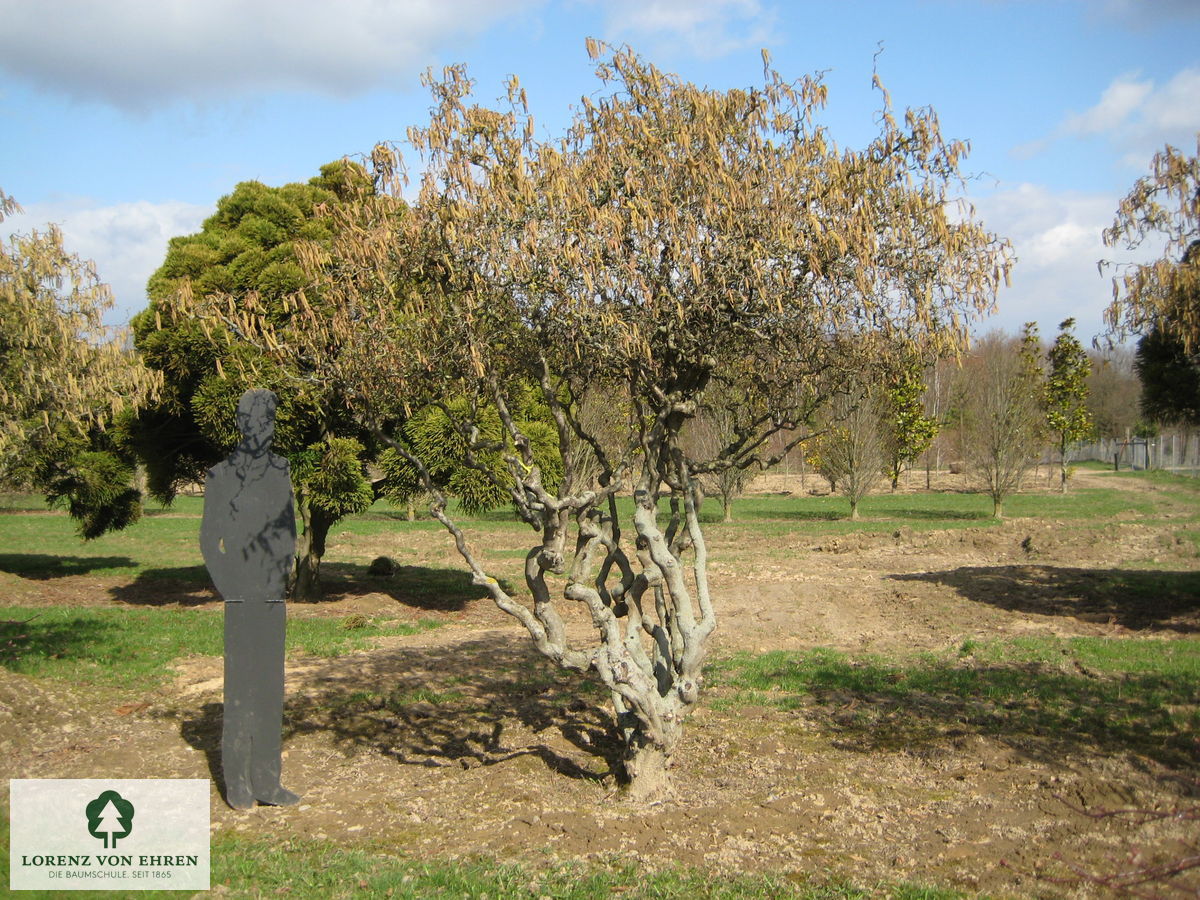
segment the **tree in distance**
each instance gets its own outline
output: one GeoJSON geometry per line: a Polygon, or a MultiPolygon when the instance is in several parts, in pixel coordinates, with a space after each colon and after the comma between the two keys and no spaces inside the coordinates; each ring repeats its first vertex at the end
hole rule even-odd
{"type": "Polygon", "coordinates": [[[1045,383],[1044,402],[1047,425],[1054,438],[1060,463],[1060,491],[1067,492],[1069,458],[1073,445],[1093,434],[1093,425],[1088,406],[1089,377],[1091,373],[1091,361],[1085,349],[1072,332],[1075,323],[1072,317],[1060,323],[1058,335],[1046,354],[1048,366],[1045,383]]]}
{"type": "MultiPolygon", "coordinates": [[[[630,798],[651,799],[669,789],[669,767],[688,713],[700,698],[705,650],[718,621],[697,505],[696,479],[726,469],[765,465],[797,445],[814,410],[850,372],[869,380],[887,368],[891,346],[950,353],[964,345],[969,319],[990,307],[1011,260],[1008,244],[985,231],[969,212],[947,214],[965,145],[943,140],[932,110],[894,114],[885,93],[878,134],[862,151],[836,147],[817,119],[827,91],[818,77],[785,82],[764,57],[764,81],[751,89],[722,91],[699,88],[644,61],[631,50],[588,41],[605,95],[584,97],[560,140],[538,141],[518,80],[509,81],[508,102],[495,109],[471,102],[471,83],[461,66],[426,79],[435,99],[431,121],[409,135],[427,163],[418,200],[409,217],[394,216],[399,186],[329,209],[335,236],[326,244],[310,242],[297,254],[316,281],[315,301],[305,288],[290,322],[257,315],[245,333],[283,357],[323,347],[312,377],[342,392],[360,420],[421,476],[434,516],[447,528],[476,583],[525,628],[539,651],[566,669],[589,673],[609,689],[630,798]],[[427,407],[440,411],[460,438],[462,462],[506,492],[533,535],[524,565],[524,592],[514,592],[486,568],[419,449],[403,437],[400,423],[427,407]],[[744,396],[743,413],[719,449],[689,447],[683,431],[717,389],[744,396]],[[530,389],[547,412],[559,467],[548,474],[536,453],[537,439],[516,413],[530,389]],[[592,639],[570,633],[560,612],[563,600],[588,610],[592,639]],[[608,408],[601,418],[587,412],[599,397],[608,408]],[[616,498],[631,491],[633,510],[625,513],[616,498]],[[502,474],[487,462],[488,453],[504,459],[502,474]]],[[[399,174],[399,154],[383,145],[372,154],[377,179],[399,174]]]]}
{"type": "Polygon", "coordinates": [[[1018,341],[994,332],[983,339],[961,373],[957,402],[961,452],[970,469],[993,501],[993,516],[1003,518],[1005,500],[1020,488],[1025,475],[1043,446],[1045,422],[1043,405],[1044,377],[1040,365],[1041,352],[1035,324],[1028,323],[1018,341]]]}
{"type": "Polygon", "coordinates": [[[870,388],[852,379],[847,390],[835,394],[828,403],[824,422],[812,441],[810,459],[815,469],[830,481],[831,489],[840,489],[850,502],[850,520],[859,519],[859,503],[875,486],[885,473],[886,454],[881,390],[870,388]]]}
{"type": "Polygon", "coordinates": [[[924,391],[922,399],[922,412],[933,431],[929,446],[923,451],[925,470],[925,490],[932,490],[934,472],[941,469],[942,456],[949,439],[948,432],[957,414],[953,407],[954,392],[961,361],[955,357],[941,357],[927,366],[922,376],[924,391]]]}
{"type": "Polygon", "coordinates": [[[927,391],[925,375],[928,367],[920,353],[909,353],[901,356],[893,370],[886,375],[882,395],[876,400],[881,418],[881,432],[884,472],[888,476],[893,493],[898,487],[900,475],[921,455],[926,452],[937,435],[939,426],[936,417],[927,414],[924,398],[927,391]]]}
{"type": "Polygon", "coordinates": [[[1087,406],[1098,438],[1122,439],[1128,436],[1139,422],[1139,399],[1142,387],[1134,367],[1134,352],[1129,348],[1118,346],[1110,348],[1090,351],[1091,371],[1088,377],[1087,406]]]}
{"type": "Polygon", "coordinates": [[[736,441],[747,421],[764,411],[748,407],[748,397],[734,386],[714,383],[703,393],[695,416],[690,419],[680,434],[685,452],[693,460],[710,460],[706,473],[697,473],[695,484],[699,488],[697,503],[706,495],[720,496],[723,522],[732,522],[733,501],[742,494],[757,470],[753,457],[747,456],[735,463],[723,464],[719,455],[736,441]]]}
{"type": "MultiPolygon", "coordinates": [[[[131,524],[141,514],[140,493],[133,487],[134,461],[110,432],[115,419],[153,397],[159,380],[126,349],[124,333],[103,324],[103,315],[113,305],[109,287],[101,282],[93,264],[65,250],[60,230],[52,225],[44,231],[13,235],[0,248],[0,467],[0,481],[42,491],[53,505],[67,508],[85,539],[131,524]]],[[[19,209],[14,201],[0,191],[0,220],[19,209]]]]}

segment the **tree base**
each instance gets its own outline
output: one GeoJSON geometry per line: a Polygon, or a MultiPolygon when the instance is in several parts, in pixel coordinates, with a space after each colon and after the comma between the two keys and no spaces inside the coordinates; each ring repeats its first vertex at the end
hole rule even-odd
{"type": "Polygon", "coordinates": [[[647,803],[664,800],[672,794],[672,787],[670,773],[670,757],[662,748],[651,746],[644,746],[637,749],[632,757],[626,759],[624,764],[625,772],[628,781],[625,791],[625,800],[636,803],[647,803]]]}
{"type": "Polygon", "coordinates": [[[323,589],[318,572],[307,566],[298,566],[290,593],[290,599],[296,602],[311,603],[319,602],[324,599],[323,589]]]}

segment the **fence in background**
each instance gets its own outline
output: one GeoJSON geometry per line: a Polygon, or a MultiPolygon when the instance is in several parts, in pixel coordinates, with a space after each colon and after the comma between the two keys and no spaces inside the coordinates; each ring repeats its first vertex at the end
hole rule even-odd
{"type": "Polygon", "coordinates": [[[1200,433],[1169,433],[1151,438],[1105,439],[1079,446],[1072,456],[1073,461],[1097,460],[1128,470],[1161,469],[1187,475],[1200,476],[1200,433]]]}

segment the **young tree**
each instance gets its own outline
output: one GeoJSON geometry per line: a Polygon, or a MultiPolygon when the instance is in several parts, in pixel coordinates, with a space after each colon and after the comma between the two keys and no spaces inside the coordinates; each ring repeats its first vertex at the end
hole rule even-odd
{"type": "Polygon", "coordinates": [[[927,392],[925,377],[927,366],[919,353],[905,355],[885,378],[883,391],[877,403],[881,420],[881,435],[884,461],[883,468],[890,481],[891,490],[896,491],[903,470],[929,448],[938,432],[938,420],[926,412],[925,396],[927,392]]]}
{"type": "Polygon", "coordinates": [[[1092,433],[1093,425],[1087,404],[1091,362],[1084,348],[1072,332],[1075,319],[1069,318],[1060,323],[1058,336],[1046,354],[1049,370],[1046,376],[1044,400],[1046,421],[1056,443],[1060,462],[1060,490],[1066,493],[1068,476],[1067,465],[1072,446],[1092,433]]]}
{"type": "MultiPolygon", "coordinates": [[[[429,162],[414,215],[398,221],[388,210],[395,199],[376,195],[333,213],[339,232],[330,248],[310,247],[309,265],[334,316],[310,314],[305,296],[290,330],[258,317],[259,341],[293,353],[296,347],[337,347],[324,358],[323,379],[342,386],[360,418],[416,470],[477,583],[525,627],[539,651],[565,668],[591,673],[608,688],[626,749],[624,765],[632,797],[648,798],[663,790],[686,715],[700,696],[706,646],[717,620],[694,481],[722,469],[764,462],[773,435],[794,435],[778,452],[792,448],[823,392],[849,372],[873,373],[887,364],[861,335],[883,331],[892,343],[960,347],[968,318],[990,306],[1009,265],[1009,248],[967,215],[951,218],[946,207],[964,145],[942,141],[932,112],[881,113],[879,136],[861,151],[837,149],[814,119],[826,95],[819,79],[785,82],[769,67],[762,87],[727,91],[705,90],[657,69],[630,52],[588,42],[609,95],[584,98],[565,137],[540,144],[515,78],[504,110],[469,104],[470,82],[458,66],[430,84],[436,101],[430,125],[410,135],[429,162]],[[515,595],[486,571],[423,459],[394,429],[401,409],[439,408],[462,437],[464,462],[489,478],[484,453],[501,453],[508,469],[499,481],[535,535],[525,561],[525,595],[515,595]],[[712,388],[742,391],[750,411],[720,452],[700,460],[687,452],[681,433],[712,388]],[[516,395],[532,386],[549,412],[563,473],[551,484],[534,454],[534,441],[514,415],[516,395]],[[604,395],[624,433],[615,447],[590,430],[583,400],[604,395]],[[595,644],[569,637],[558,603],[582,603],[595,624],[595,644]],[[395,290],[397,271],[417,272],[421,290],[395,290]],[[616,495],[632,489],[634,510],[623,521],[616,495]],[[493,410],[503,426],[498,437],[484,427],[493,410]]],[[[396,172],[397,156],[380,146],[373,157],[383,175],[396,172]]]]}
{"type": "MultiPolygon", "coordinates": [[[[60,230],[51,225],[46,231],[12,235],[0,249],[0,459],[0,481],[21,483],[44,492],[53,504],[67,507],[84,537],[91,538],[134,521],[140,513],[140,494],[131,487],[133,464],[106,432],[118,415],[153,396],[158,381],[124,346],[124,334],[103,324],[103,314],[113,305],[108,286],[100,281],[93,264],[65,250],[60,230]]],[[[18,209],[12,200],[0,192],[0,219],[18,209]]]]}
{"type": "Polygon", "coordinates": [[[947,437],[946,433],[953,415],[952,403],[955,377],[959,364],[957,359],[941,357],[927,366],[924,377],[925,391],[923,399],[923,413],[932,425],[933,438],[924,452],[925,462],[925,486],[927,490],[932,490],[932,474],[935,468],[940,470],[943,450],[947,437]]]}
{"type": "MultiPolygon", "coordinates": [[[[1113,280],[1113,301],[1105,313],[1110,329],[1118,335],[1145,334],[1156,327],[1182,343],[1184,352],[1194,356],[1200,349],[1200,132],[1195,155],[1189,156],[1169,144],[1153,157],[1150,174],[1138,180],[1119,206],[1113,225],[1103,235],[1106,244],[1134,249],[1149,237],[1164,240],[1162,256],[1153,263],[1122,265],[1113,280]]],[[[1102,267],[1113,264],[1102,260],[1102,267]]]]}
{"type": "MultiPolygon", "coordinates": [[[[688,424],[682,435],[684,450],[693,459],[714,459],[736,439],[745,421],[752,419],[756,412],[746,407],[747,398],[739,392],[726,390],[716,386],[705,392],[694,418],[688,424]]],[[[704,495],[714,494],[721,498],[724,523],[732,521],[732,502],[742,494],[757,470],[738,465],[730,465],[716,469],[698,479],[704,495]]]]}
{"type": "Polygon", "coordinates": [[[849,499],[851,520],[859,519],[859,504],[885,473],[887,454],[878,392],[864,389],[854,393],[842,392],[834,396],[829,403],[822,429],[813,440],[816,468],[838,489],[849,499]]]}
{"type": "Polygon", "coordinates": [[[983,339],[963,370],[959,390],[959,418],[962,455],[993,502],[993,516],[1002,518],[1006,498],[1019,489],[1025,474],[1042,446],[1044,415],[1042,407],[1043,377],[1038,362],[1040,352],[1035,327],[1028,323],[1019,342],[994,333],[983,339]]]}

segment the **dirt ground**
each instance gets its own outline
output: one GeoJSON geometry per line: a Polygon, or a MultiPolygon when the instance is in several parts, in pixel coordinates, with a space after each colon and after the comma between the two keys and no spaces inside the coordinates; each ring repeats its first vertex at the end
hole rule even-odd
{"type": "MultiPolygon", "coordinates": [[[[1107,808],[1159,810],[1197,803],[1195,776],[1147,755],[1033,733],[987,737],[950,719],[896,745],[855,725],[857,699],[829,694],[793,710],[728,704],[731,688],[714,689],[691,717],[674,772],[675,796],[642,808],[619,801],[612,772],[616,752],[602,695],[579,693],[535,654],[520,630],[486,600],[407,603],[394,591],[357,588],[318,605],[291,604],[289,615],[439,620],[444,626],[411,636],[380,639],[372,649],[335,659],[293,658],[289,661],[284,768],[286,785],[304,796],[299,806],[237,812],[225,807],[214,787],[213,828],[267,836],[304,835],[345,845],[380,842],[415,856],[489,856],[526,861],[635,859],[651,866],[684,865],[729,872],[768,871],[804,877],[846,877],[863,886],[902,880],[1017,896],[1104,894],[1088,884],[1055,882],[1074,863],[1099,873],[1178,855],[1194,839],[1195,822],[1084,814],[1107,808]]],[[[781,535],[748,542],[741,531],[711,529],[711,580],[720,618],[712,653],[829,647],[855,652],[955,648],[967,641],[1018,635],[1114,635],[1156,640],[1200,632],[1200,600],[1179,591],[1142,606],[1093,586],[1123,565],[1171,572],[1197,569],[1195,545],[1177,541],[1171,527],[1129,513],[1107,523],[1009,522],[994,528],[816,538],[781,535]]],[[[0,671],[0,773],[5,777],[215,777],[219,764],[221,659],[194,656],[181,662],[173,685],[147,696],[96,696],[0,671]]],[[[330,554],[386,555],[429,569],[458,566],[445,534],[409,532],[399,537],[335,539],[330,554]]],[[[4,592],[13,603],[137,603],[101,577],[73,576],[35,583],[5,575],[4,592]]],[[[165,583],[139,586],[158,603],[215,606],[216,600],[165,583]]],[[[495,559],[517,567],[518,534],[510,546],[488,546],[495,559]]],[[[570,627],[583,640],[591,628],[576,609],[570,627]]],[[[1105,473],[1082,472],[1080,482],[1100,483],[1105,473]]],[[[1110,478],[1106,483],[1140,491],[1148,487],[1110,478]]],[[[1177,886],[1200,894],[1200,878],[1177,886]]]]}

